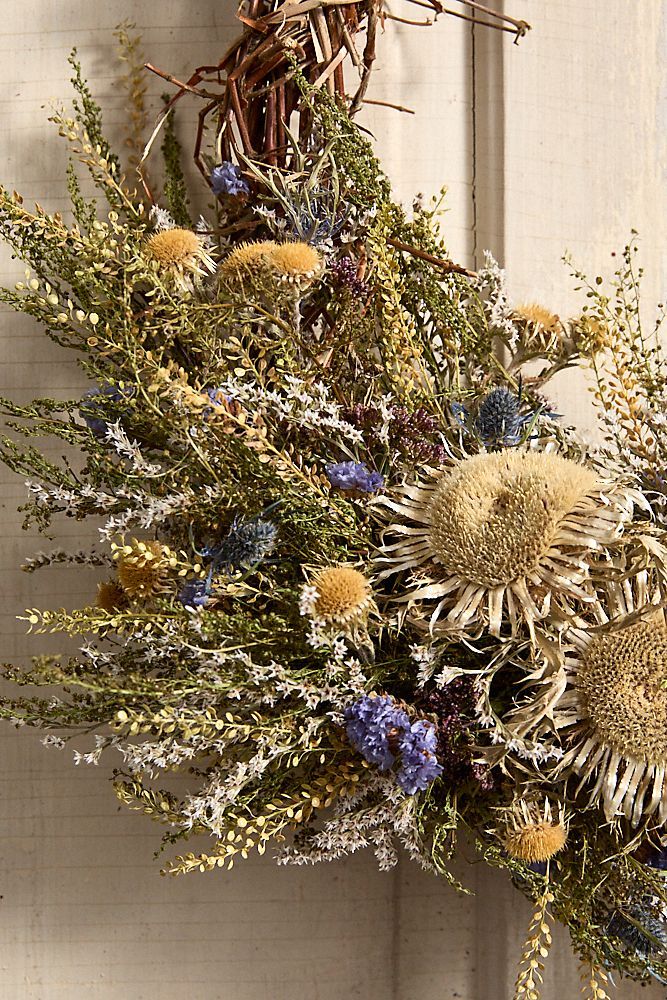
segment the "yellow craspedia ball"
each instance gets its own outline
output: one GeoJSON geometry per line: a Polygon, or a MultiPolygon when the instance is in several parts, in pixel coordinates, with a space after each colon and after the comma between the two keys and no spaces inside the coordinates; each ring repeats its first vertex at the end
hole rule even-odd
{"type": "Polygon", "coordinates": [[[306,242],[289,242],[278,245],[270,252],[268,262],[279,279],[292,282],[310,281],[317,275],[322,265],[322,258],[318,250],[306,242]]]}
{"type": "Polygon", "coordinates": [[[325,569],[318,573],[312,582],[317,594],[313,606],[314,617],[326,623],[336,623],[343,624],[362,617],[370,605],[372,600],[370,584],[362,573],[351,567],[339,566],[325,569]]]}
{"type": "Polygon", "coordinates": [[[530,863],[539,862],[546,862],[563,849],[567,840],[567,831],[563,823],[546,820],[534,821],[507,831],[504,838],[504,845],[507,852],[514,859],[530,863]]]}
{"type": "Polygon", "coordinates": [[[197,234],[189,230],[178,228],[174,228],[157,232],[150,236],[145,245],[145,252],[147,256],[165,267],[184,264],[193,259],[201,252],[201,242],[197,234]]]}

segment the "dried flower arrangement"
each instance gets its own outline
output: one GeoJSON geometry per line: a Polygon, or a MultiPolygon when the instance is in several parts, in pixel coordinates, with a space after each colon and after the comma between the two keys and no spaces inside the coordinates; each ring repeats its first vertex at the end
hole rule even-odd
{"type": "MultiPolygon", "coordinates": [[[[126,184],[74,55],[75,113],[56,112],[53,120],[108,202],[104,219],[83,195],[74,165],[68,172],[71,223],[0,189],[0,231],[28,271],[0,300],[36,318],[54,341],[75,351],[93,386],[81,400],[0,401],[9,428],[0,449],[5,464],[30,480],[26,522],[46,531],[57,518],[101,518],[101,550],[42,552],[24,564],[27,572],[62,563],[100,567],[99,589],[84,609],[27,611],[30,630],[86,637],[78,657],[37,657],[28,671],[5,664],[4,677],[17,686],[57,686],[59,696],[4,695],[1,716],[52,731],[43,742],[59,748],[88,733],[93,747],[76,760],[95,764],[106,751],[120,756],[114,787],[120,801],[163,822],[165,846],[207,834],[212,846],[165,862],[173,874],[232,866],[251,851],[277,850],[279,863],[312,864],[372,846],[383,869],[395,863],[399,845],[425,868],[457,885],[449,865],[462,832],[536,904],[514,996],[537,998],[554,919],[565,924],[584,963],[583,995],[602,999],[614,970],[635,979],[667,978],[667,627],[663,611],[667,578],[663,425],[667,369],[656,333],[642,329],[634,242],[627,248],[610,291],[577,275],[589,298],[580,316],[567,322],[537,304],[512,306],[494,260],[474,274],[450,261],[439,231],[437,204],[407,212],[393,201],[389,183],[351,113],[364,102],[382,8],[372,0],[251,0],[242,5],[243,34],[218,66],[199,70],[178,88],[147,145],[161,137],[166,176],[162,205],[153,204],[143,157],[141,196],[126,184]],[[573,365],[591,369],[605,440],[588,446],[551,410],[543,391],[554,374],[573,365]],[[194,155],[215,200],[209,217],[193,224],[172,120],[177,100],[189,92],[205,101],[194,155]],[[15,435],[55,437],[83,459],[83,467],[50,461],[15,435]],[[356,96],[346,99],[341,67],[347,57],[360,75],[356,96]]],[[[145,95],[135,66],[137,45],[125,27],[120,31],[133,98],[131,154],[137,162],[145,95]]],[[[528,27],[471,2],[475,16],[520,35],[528,27]]],[[[418,4],[445,13],[438,0],[418,4]]]]}

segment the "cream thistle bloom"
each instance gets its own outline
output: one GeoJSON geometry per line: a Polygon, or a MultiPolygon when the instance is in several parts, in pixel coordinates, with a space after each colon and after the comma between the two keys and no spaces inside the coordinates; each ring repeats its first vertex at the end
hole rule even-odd
{"type": "MultiPolygon", "coordinates": [[[[561,692],[551,713],[553,727],[569,748],[557,768],[557,772],[581,777],[577,793],[587,784],[593,783],[588,795],[592,805],[600,804],[608,821],[622,814],[636,826],[644,816],[656,814],[659,825],[667,820],[667,630],[663,611],[649,607],[643,620],[637,620],[636,614],[597,630],[572,629],[563,660],[563,676],[553,675],[548,683],[561,692]]],[[[525,716],[530,716],[530,706],[525,707],[525,716]]]]}
{"type": "Polygon", "coordinates": [[[540,863],[548,861],[565,847],[568,834],[564,808],[561,804],[555,811],[547,798],[542,805],[521,799],[509,809],[503,811],[504,824],[499,836],[508,855],[516,860],[531,863],[540,863]]]}
{"type": "Polygon", "coordinates": [[[378,563],[380,579],[402,571],[413,571],[411,587],[401,598],[417,621],[422,618],[430,626],[480,633],[485,629],[498,636],[505,617],[514,632],[522,617],[532,631],[535,622],[548,614],[554,601],[564,605],[570,599],[595,604],[597,598],[588,583],[589,571],[587,556],[617,539],[632,513],[632,490],[601,482],[594,470],[551,452],[508,450],[497,453],[484,453],[455,462],[443,471],[429,470],[428,479],[405,485],[374,502],[388,522],[378,563]],[[426,602],[436,602],[430,615],[423,609],[426,602]]]}
{"type": "Polygon", "coordinates": [[[220,276],[226,280],[235,280],[256,277],[258,272],[265,266],[269,255],[278,245],[273,241],[260,241],[256,242],[247,242],[237,245],[223,261],[220,268],[220,276]]]}
{"type": "Polygon", "coordinates": [[[543,665],[528,679],[532,687],[527,700],[512,712],[508,720],[510,733],[520,738],[529,733],[534,739],[557,738],[566,750],[550,776],[580,778],[575,795],[586,792],[591,806],[601,805],[608,822],[622,814],[636,826],[645,816],[656,816],[659,825],[667,819],[667,628],[662,608],[665,564],[663,547],[654,539],[644,537],[639,543],[645,543],[657,562],[648,570],[633,571],[633,563],[642,550],[630,551],[630,561],[623,553],[598,568],[604,578],[603,603],[597,609],[598,627],[572,627],[563,634],[560,649],[545,644],[543,665]]]}
{"type": "Polygon", "coordinates": [[[215,272],[216,265],[203,238],[193,231],[175,227],[161,229],[153,233],[147,240],[144,246],[144,255],[158,265],[160,270],[170,275],[181,289],[186,291],[191,290],[193,282],[215,272]]]}
{"type": "Polygon", "coordinates": [[[114,545],[114,559],[118,559],[118,581],[126,595],[133,599],[145,599],[165,592],[168,588],[166,584],[171,573],[178,565],[176,554],[168,547],[156,540],[140,541],[133,539],[131,544],[118,546],[114,545]]]}
{"type": "Polygon", "coordinates": [[[301,606],[301,613],[322,624],[327,627],[339,627],[344,628],[358,624],[363,620],[374,605],[371,588],[367,579],[359,570],[346,566],[334,566],[317,571],[302,591],[301,606]]]}
{"type": "Polygon", "coordinates": [[[317,249],[305,242],[287,242],[276,246],[268,256],[268,263],[278,280],[302,288],[307,287],[319,273],[322,267],[322,258],[317,249]]]}

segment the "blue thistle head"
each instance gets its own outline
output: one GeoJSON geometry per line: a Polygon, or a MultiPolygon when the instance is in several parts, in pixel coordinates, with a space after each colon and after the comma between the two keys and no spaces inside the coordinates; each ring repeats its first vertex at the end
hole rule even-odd
{"type": "Polygon", "coordinates": [[[212,190],[216,196],[227,195],[234,197],[245,196],[250,194],[250,187],[243,176],[239,167],[229,161],[225,161],[213,169],[210,176],[210,182],[212,190]]]}
{"type": "Polygon", "coordinates": [[[479,407],[474,427],[479,439],[485,446],[514,445],[518,443],[521,437],[523,426],[525,421],[520,414],[520,399],[504,387],[497,387],[486,396],[479,407]]]}
{"type": "Polygon", "coordinates": [[[652,911],[649,905],[638,902],[628,908],[627,915],[618,911],[614,912],[607,926],[607,933],[619,939],[639,956],[648,957],[667,950],[667,924],[652,911]]]}
{"type": "Polygon", "coordinates": [[[216,566],[240,569],[249,569],[264,561],[273,551],[277,541],[278,531],[276,525],[268,520],[258,518],[248,521],[234,520],[227,535],[217,547],[208,551],[216,566]]]}

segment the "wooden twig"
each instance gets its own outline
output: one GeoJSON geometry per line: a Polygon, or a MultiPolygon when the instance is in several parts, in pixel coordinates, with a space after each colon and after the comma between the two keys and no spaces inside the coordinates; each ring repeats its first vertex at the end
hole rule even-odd
{"type": "Polygon", "coordinates": [[[423,260],[439,268],[447,273],[456,273],[473,278],[477,277],[476,272],[470,270],[449,260],[441,258],[415,247],[393,238],[388,238],[387,243],[399,250],[408,253],[413,256],[423,260]]]}
{"type": "Polygon", "coordinates": [[[397,104],[385,101],[374,99],[365,98],[363,102],[364,105],[374,105],[386,107],[405,113],[413,115],[417,113],[414,110],[397,104]]]}

